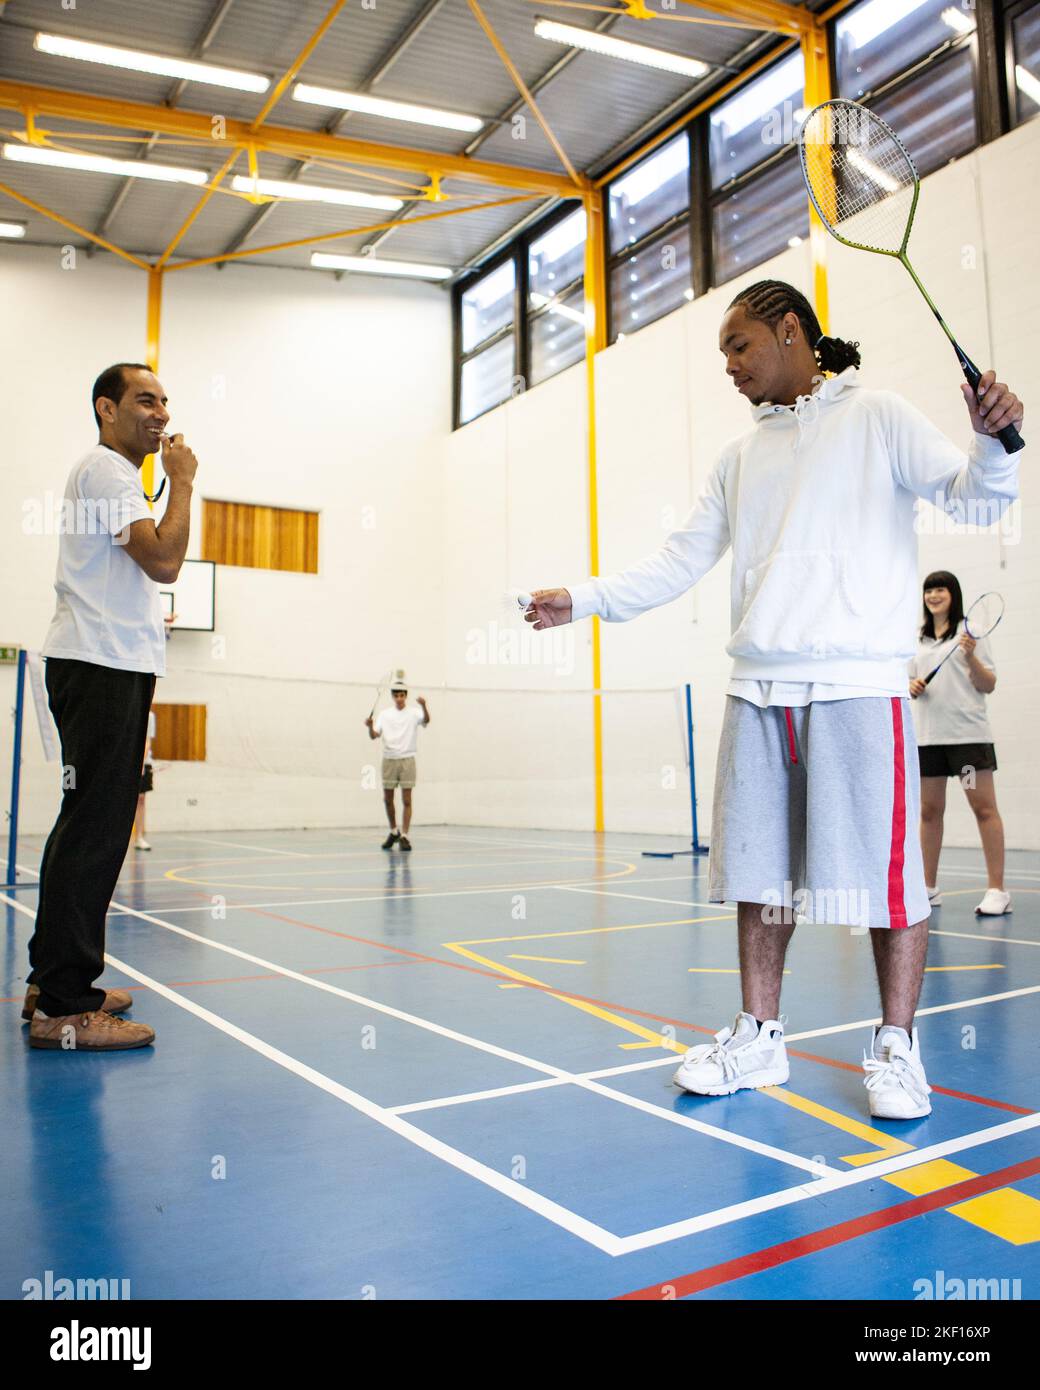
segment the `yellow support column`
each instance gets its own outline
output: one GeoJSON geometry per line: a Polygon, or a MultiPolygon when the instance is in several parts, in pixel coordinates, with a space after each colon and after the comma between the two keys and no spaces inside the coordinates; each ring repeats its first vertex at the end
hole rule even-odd
{"type": "MultiPolygon", "coordinates": [[[[802,33],[801,42],[805,71],[804,105],[808,111],[832,97],[828,32],[825,24],[816,23],[811,30],[802,33]]],[[[816,311],[824,334],[829,334],[829,295],[827,269],[828,234],[810,199],[810,243],[813,271],[813,287],[816,311]]]]}
{"type": "MultiPolygon", "coordinates": [[[[599,575],[598,499],[596,433],[595,356],[606,344],[606,295],[604,229],[602,211],[602,193],[591,189],[583,195],[586,218],[586,239],[584,291],[587,407],[588,516],[589,528],[589,567],[591,576],[599,575]]],[[[601,639],[600,618],[592,617],[593,745],[594,767],[594,826],[597,833],[604,830],[602,699],[601,690],[601,639]]]]}
{"type": "MultiPolygon", "coordinates": [[[[158,373],[163,273],[161,269],[149,268],[148,275],[146,340],[145,360],[152,371],[158,373]]],[[[144,492],[150,495],[154,493],[154,475],[155,455],[148,455],[143,462],[141,475],[144,492]]]]}

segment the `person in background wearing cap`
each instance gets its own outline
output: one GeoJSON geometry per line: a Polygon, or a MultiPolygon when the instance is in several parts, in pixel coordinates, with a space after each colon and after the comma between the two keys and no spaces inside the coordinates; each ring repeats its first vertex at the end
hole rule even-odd
{"type": "Polygon", "coordinates": [[[418,706],[407,706],[407,688],[399,681],[390,686],[394,707],[383,711],[374,719],[370,716],[365,721],[371,739],[383,738],[382,773],[385,805],[390,831],[381,848],[391,850],[396,842],[401,851],[410,851],[412,847],[408,837],[412,814],[412,793],[416,779],[416,750],[418,728],[429,726],[430,716],[426,701],[421,695],[417,697],[418,706]],[[403,806],[401,833],[397,829],[395,805],[395,790],[399,786],[401,790],[403,806]]]}

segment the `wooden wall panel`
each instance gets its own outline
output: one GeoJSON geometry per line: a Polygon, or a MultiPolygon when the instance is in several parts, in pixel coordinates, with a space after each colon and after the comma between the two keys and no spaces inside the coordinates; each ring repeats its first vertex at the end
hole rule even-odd
{"type": "Polygon", "coordinates": [[[152,756],[155,761],[206,761],[206,725],[207,709],[206,705],[170,704],[156,703],[153,707],[156,718],[156,732],[152,747],[152,756]]]}
{"type": "Polygon", "coordinates": [[[318,513],[297,510],[202,499],[202,558],[219,564],[309,573],[318,573],[318,513]]]}

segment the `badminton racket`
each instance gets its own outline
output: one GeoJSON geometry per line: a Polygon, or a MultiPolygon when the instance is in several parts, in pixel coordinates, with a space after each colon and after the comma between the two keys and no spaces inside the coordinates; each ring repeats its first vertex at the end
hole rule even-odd
{"type": "Polygon", "coordinates": [[[372,718],[379,703],[386,692],[388,686],[395,681],[404,681],[404,670],[390,670],[382,677],[377,687],[375,698],[368,719],[372,718]]]}
{"type": "MultiPolygon", "coordinates": [[[[965,615],[964,621],[966,634],[977,641],[989,635],[999,623],[1003,617],[1005,606],[1002,596],[994,591],[983,595],[972,604],[965,615]]],[[[925,679],[925,685],[929,684],[948,659],[960,648],[960,640],[955,640],[954,644],[942,659],[925,679]]]]}
{"type": "MultiPolygon", "coordinates": [[[[916,284],[952,345],[967,380],[977,394],[982,373],[961,347],[909,261],[907,247],[919,198],[920,182],[914,163],[899,137],[885,121],[861,104],[845,100],[829,100],[815,107],[806,118],[799,139],[802,170],[811,201],[830,234],[847,246],[897,258],[916,284]]],[[[1024,448],[1024,440],[1012,423],[996,434],[1008,454],[1024,448]]]]}

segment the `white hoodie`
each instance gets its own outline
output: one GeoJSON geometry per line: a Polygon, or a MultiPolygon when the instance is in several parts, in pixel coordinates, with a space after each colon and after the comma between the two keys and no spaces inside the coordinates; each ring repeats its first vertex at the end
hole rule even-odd
{"type": "Polygon", "coordinates": [[[574,620],[596,614],[608,621],[626,621],[682,595],[733,546],[730,653],[734,679],[829,683],[887,690],[905,688],[907,663],[915,653],[920,592],[914,514],[916,497],[932,502],[960,520],[996,521],[1016,498],[1019,454],[1006,455],[998,438],[976,434],[968,457],[918,410],[893,392],[864,389],[856,368],[849,368],[791,406],[767,404],[754,408],[755,427],[725,447],[689,517],[653,555],[615,575],[570,587],[574,620]]]}

